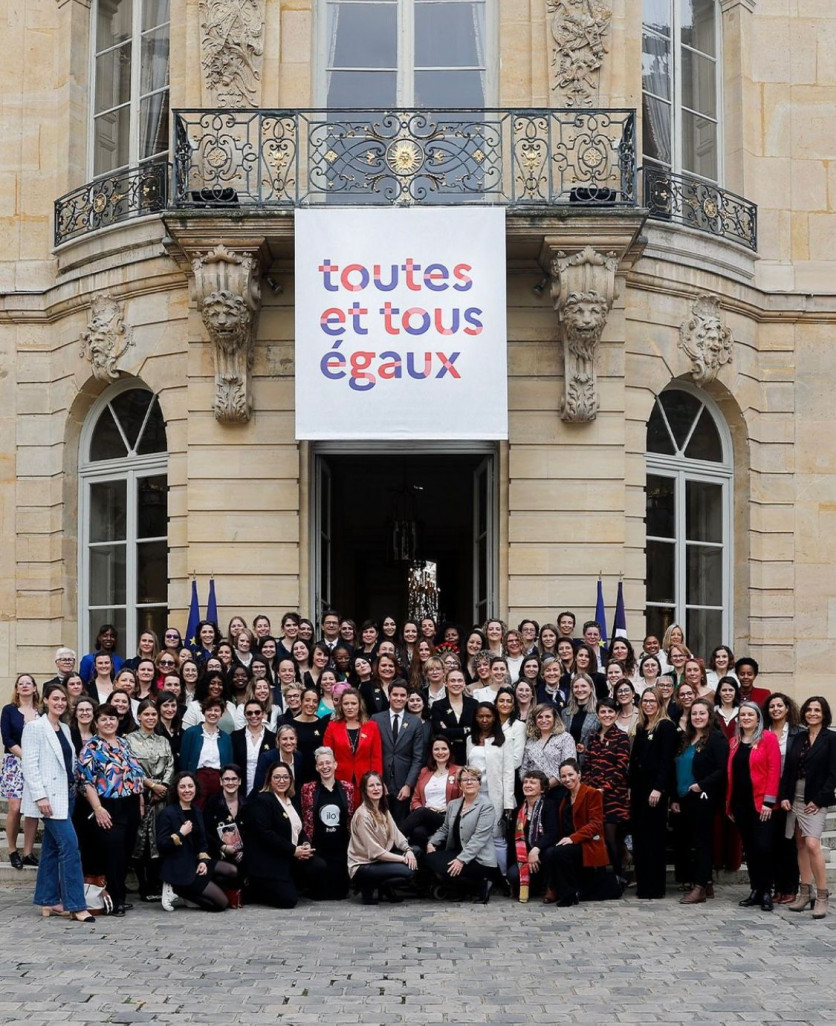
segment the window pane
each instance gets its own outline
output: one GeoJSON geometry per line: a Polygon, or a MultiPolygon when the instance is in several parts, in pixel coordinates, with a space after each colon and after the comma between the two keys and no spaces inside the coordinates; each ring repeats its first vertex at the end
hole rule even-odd
{"type": "Polygon", "coordinates": [[[169,7],[169,0],[143,0],[142,17],[142,30],[145,31],[168,22],[170,20],[169,7]]]}
{"type": "Polygon", "coordinates": [[[642,74],[643,90],[668,101],[671,97],[671,76],[670,45],[668,41],[652,34],[644,33],[642,44],[642,74]]]}
{"type": "Polygon", "coordinates": [[[718,606],[722,605],[723,587],[723,564],[721,547],[686,544],[686,603],[691,604],[718,606]]]}
{"type": "Polygon", "coordinates": [[[126,595],[126,544],[121,543],[112,545],[91,547],[89,551],[90,555],[90,578],[89,601],[90,605],[124,604],[126,595]]]}
{"type": "Polygon", "coordinates": [[[651,634],[657,636],[661,642],[667,627],[676,622],[675,611],[673,607],[659,606],[646,606],[645,613],[646,634],[651,634]]]}
{"type": "Polygon", "coordinates": [[[370,107],[384,107],[396,105],[396,72],[352,72],[336,71],[330,73],[327,102],[328,107],[361,110],[370,107]]]}
{"type": "Polygon", "coordinates": [[[646,587],[647,601],[652,602],[671,603],[675,602],[675,547],[673,542],[648,541],[646,547],[647,570],[646,587]]]}
{"type": "Polygon", "coordinates": [[[684,455],[689,458],[715,462],[723,462],[723,450],[719,432],[713,418],[708,411],[704,408],[684,455]]]}
{"type": "Polygon", "coordinates": [[[675,482],[674,478],[652,475],[648,475],[646,489],[646,532],[648,536],[654,537],[675,538],[675,482]]]}
{"type": "Polygon", "coordinates": [[[683,48],[682,55],[682,101],[684,106],[714,118],[717,116],[716,90],[716,63],[712,60],[683,48]]]}
{"type": "Polygon", "coordinates": [[[164,538],[167,534],[168,519],[167,508],[167,479],[165,475],[150,477],[142,477],[137,479],[137,538],[164,538]]]}
{"type": "Polygon", "coordinates": [[[722,485],[697,481],[686,481],[686,540],[722,543],[723,539],[722,532],[722,485]]]}
{"type": "Polygon", "coordinates": [[[682,116],[683,146],[683,169],[713,181],[717,179],[717,124],[705,118],[683,111],[682,116]]]}
{"type": "Polygon", "coordinates": [[[118,634],[118,638],[116,650],[118,654],[128,654],[133,655],[135,651],[135,639],[126,639],[126,614],[124,608],[116,609],[109,607],[90,609],[87,618],[89,633],[89,643],[91,651],[100,628],[106,622],[116,627],[118,634]]]}
{"type": "Polygon", "coordinates": [[[94,130],[94,177],[129,165],[130,123],[130,108],[125,106],[96,118],[94,130]]]}
{"type": "Polygon", "coordinates": [[[128,42],[97,57],[96,66],[95,111],[100,112],[129,102],[131,86],[131,41],[128,42]]]}
{"type": "Polygon", "coordinates": [[[144,160],[159,154],[167,152],[169,131],[168,124],[168,116],[169,94],[167,89],[148,98],[142,100],[140,104],[140,160],[144,160]]]}
{"type": "Polygon", "coordinates": [[[92,483],[90,487],[90,518],[89,539],[91,543],[122,540],[126,539],[127,484],[125,480],[92,483]]]}
{"type": "Polygon", "coordinates": [[[715,10],[716,0],[680,0],[681,34],[682,43],[700,50],[705,53],[712,55],[716,54],[715,10]]]}
{"type": "Polygon", "coordinates": [[[107,406],[99,417],[93,432],[90,445],[90,453],[89,457],[91,461],[98,461],[124,457],[127,453],[124,443],[109,408],[107,406]]]}
{"type": "Polygon", "coordinates": [[[483,72],[475,71],[439,71],[417,72],[415,76],[415,94],[416,106],[433,109],[448,107],[484,107],[483,72]]]}
{"type": "Polygon", "coordinates": [[[707,659],[713,649],[724,642],[722,635],[722,610],[705,610],[691,609],[686,612],[685,623],[686,635],[690,649],[695,654],[703,658],[707,659]]]}
{"type": "MultiPolygon", "coordinates": [[[[169,622],[169,612],[166,606],[157,606],[159,607],[140,608],[136,610],[137,636],[144,631],[149,630],[153,630],[162,639],[165,629],[169,622]]],[[[125,647],[129,651],[129,646],[125,647]]]]}
{"type": "Polygon", "coordinates": [[[648,423],[647,440],[647,448],[649,452],[671,455],[675,455],[675,448],[657,400],[648,423]]]}
{"type": "Polygon", "coordinates": [[[137,450],[138,455],[145,455],[166,452],[167,448],[165,425],[158,401],[154,396],[152,407],[147,419],[137,450]]]}
{"type": "Polygon", "coordinates": [[[644,93],[642,99],[642,138],[643,154],[647,158],[669,166],[672,161],[672,143],[671,104],[654,98],[644,93]]]}
{"type": "Polygon", "coordinates": [[[643,23],[665,34],[670,34],[671,18],[671,0],[643,0],[643,23]]]}
{"type": "Polygon", "coordinates": [[[168,550],[167,541],[138,543],[137,548],[137,578],[136,601],[140,603],[148,603],[165,601],[167,597],[168,580],[167,569],[167,558],[168,550]]]}
{"type": "Polygon", "coordinates": [[[484,9],[482,3],[417,3],[415,7],[415,65],[421,67],[483,66],[483,17],[484,9]]]}
{"type": "Polygon", "coordinates": [[[129,39],[132,33],[132,19],[133,15],[132,0],[109,0],[109,2],[97,4],[96,43],[97,52],[115,45],[120,42],[129,39]]]}
{"type": "Polygon", "coordinates": [[[397,64],[397,7],[393,4],[344,3],[328,5],[330,49],[328,63],[330,67],[357,68],[395,68],[397,64]]]}
{"type": "Polygon", "coordinates": [[[168,25],[143,35],[142,42],[141,83],[140,90],[142,95],[161,89],[169,83],[169,30],[168,25]]]}
{"type": "Polygon", "coordinates": [[[702,403],[694,395],[678,390],[671,390],[661,394],[659,399],[664,409],[678,449],[682,449],[697,416],[702,408],[702,403]]]}
{"type": "Polygon", "coordinates": [[[135,448],[138,435],[148,407],[153,399],[153,393],[140,389],[134,389],[121,393],[111,401],[111,406],[129,444],[131,449],[135,448]]]}

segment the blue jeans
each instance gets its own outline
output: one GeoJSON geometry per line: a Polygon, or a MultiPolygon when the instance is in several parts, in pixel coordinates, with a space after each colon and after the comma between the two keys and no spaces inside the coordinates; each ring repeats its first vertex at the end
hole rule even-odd
{"type": "Polygon", "coordinates": [[[65,910],[71,912],[84,911],[86,907],[83,876],[77,838],[72,821],[74,794],[70,791],[67,819],[43,818],[44,832],[33,903],[42,906],[54,906],[60,902],[65,910]]]}

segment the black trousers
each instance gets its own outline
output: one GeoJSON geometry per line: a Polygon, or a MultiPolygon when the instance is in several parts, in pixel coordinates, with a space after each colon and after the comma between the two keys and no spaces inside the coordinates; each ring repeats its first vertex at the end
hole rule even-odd
{"type": "Polygon", "coordinates": [[[777,894],[793,894],[798,891],[799,873],[797,854],[797,849],[794,837],[788,839],[784,836],[786,827],[787,813],[777,808],[772,813],[772,828],[773,832],[772,853],[772,859],[774,874],[774,887],[777,894]]]}
{"type": "Polygon", "coordinates": [[[426,807],[420,807],[409,814],[400,826],[402,832],[412,844],[425,850],[429,839],[444,822],[444,813],[434,811],[426,807]]]}
{"type": "Polygon", "coordinates": [[[408,882],[414,878],[415,872],[404,863],[386,862],[377,862],[358,867],[352,880],[363,895],[371,897],[375,888],[380,888],[408,882]]]}
{"type": "Polygon", "coordinates": [[[667,802],[662,797],[656,806],[649,806],[647,793],[634,795],[631,807],[631,819],[633,842],[633,852],[636,882],[636,897],[645,899],[665,897],[666,866],[665,853],[666,840],[667,802]]]}
{"type": "Polygon", "coordinates": [[[556,892],[560,901],[578,901],[580,897],[581,883],[581,875],[583,867],[582,845],[578,844],[556,845],[552,850],[554,854],[552,863],[550,879],[552,887],[556,892]]]}
{"type": "MultiPolygon", "coordinates": [[[[541,893],[551,886],[554,871],[555,851],[555,846],[550,846],[540,852],[540,869],[535,873],[529,874],[529,891],[533,894],[541,893]]],[[[509,858],[506,877],[513,893],[518,893],[520,878],[519,865],[515,859],[509,858]]]]}
{"type": "Polygon", "coordinates": [[[439,880],[448,885],[455,885],[458,881],[479,885],[489,878],[494,878],[497,868],[484,865],[475,860],[463,864],[462,873],[456,877],[451,877],[448,872],[449,864],[460,855],[460,851],[449,849],[444,849],[432,853],[426,854],[422,861],[422,868],[433,875],[439,880]]]}
{"type": "Polygon", "coordinates": [[[716,808],[715,803],[709,799],[700,798],[699,794],[690,791],[679,800],[681,812],[671,820],[674,825],[674,840],[676,856],[676,879],[680,882],[688,882],[704,888],[712,878],[713,833],[712,829],[716,808]]]}
{"type": "Polygon", "coordinates": [[[107,881],[107,889],[115,906],[125,905],[126,896],[126,878],[130,859],[134,846],[140,819],[140,799],[138,795],[121,798],[100,798],[101,804],[110,815],[112,822],[110,829],[96,828],[96,838],[103,857],[104,870],[107,881]]]}
{"type": "Polygon", "coordinates": [[[773,838],[773,826],[772,819],[763,822],[753,804],[740,806],[732,802],[731,811],[741,836],[746,859],[751,889],[761,895],[771,893],[773,874],[772,856],[773,838]]]}
{"type": "Polygon", "coordinates": [[[248,904],[259,904],[282,909],[291,909],[296,906],[298,899],[298,892],[292,877],[256,877],[250,876],[248,886],[245,891],[245,899],[248,904]]]}

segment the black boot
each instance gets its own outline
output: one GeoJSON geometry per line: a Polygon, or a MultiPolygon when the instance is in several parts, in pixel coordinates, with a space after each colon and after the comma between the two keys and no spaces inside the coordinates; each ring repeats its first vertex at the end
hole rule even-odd
{"type": "Polygon", "coordinates": [[[747,898],[743,899],[738,902],[739,907],[752,907],[761,904],[761,896],[759,892],[755,890],[752,890],[747,898]]]}

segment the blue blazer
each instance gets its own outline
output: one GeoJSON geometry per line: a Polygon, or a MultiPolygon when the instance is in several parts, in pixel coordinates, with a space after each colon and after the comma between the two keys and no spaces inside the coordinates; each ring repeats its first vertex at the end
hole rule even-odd
{"type": "MultiPolygon", "coordinates": [[[[183,734],[180,750],[180,764],[181,770],[186,770],[193,773],[197,770],[197,766],[203,743],[203,725],[199,724],[186,730],[183,734]]],[[[233,761],[232,743],[229,735],[221,730],[219,734],[218,744],[221,766],[233,761]]]]}

